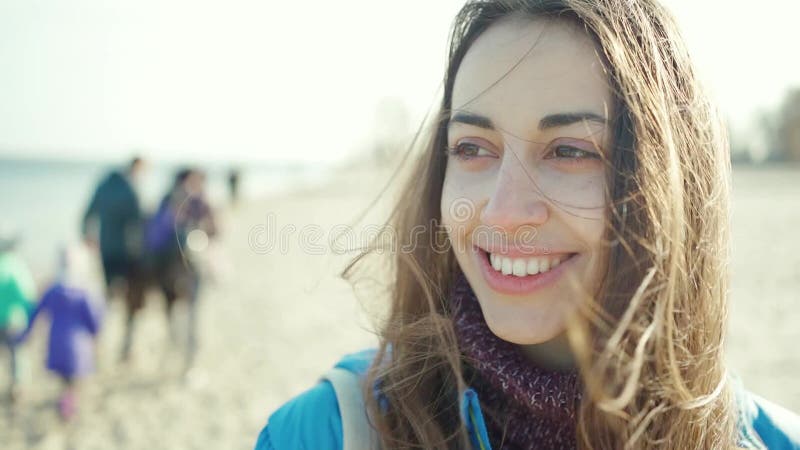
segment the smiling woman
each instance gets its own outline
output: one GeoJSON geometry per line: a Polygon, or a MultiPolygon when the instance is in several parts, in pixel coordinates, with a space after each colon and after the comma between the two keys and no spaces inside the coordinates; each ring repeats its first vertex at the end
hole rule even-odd
{"type": "Polygon", "coordinates": [[[521,345],[547,342],[563,332],[567,317],[574,313],[580,293],[596,291],[603,272],[603,235],[606,198],[604,152],[611,135],[606,117],[611,100],[611,91],[591,38],[571,21],[512,16],[485,31],[466,53],[455,79],[452,97],[453,109],[447,130],[448,147],[452,149],[445,173],[441,199],[443,224],[456,232],[450,232],[458,265],[474,290],[489,328],[500,338],[521,345]],[[481,214],[459,221],[448,213],[453,202],[461,198],[468,199],[481,214]],[[533,253],[514,238],[517,230],[535,227],[533,253]],[[497,234],[475,232],[482,227],[498,230],[497,234]],[[575,286],[565,284],[571,279],[577,281],[575,286]],[[479,148],[468,154],[465,149],[479,148]]]}
{"type": "MultiPolygon", "coordinates": [[[[745,391],[725,367],[723,348],[727,307],[727,275],[729,160],[727,144],[711,105],[696,81],[691,64],[671,16],[653,0],[492,0],[468,2],[456,18],[440,110],[432,133],[390,220],[403,248],[414,249],[391,254],[394,272],[389,315],[381,329],[379,350],[346,357],[320,384],[274,412],[259,439],[258,448],[511,449],[657,449],[800,448],[800,422],[794,415],[745,391]],[[443,233],[451,245],[443,253],[435,243],[443,233]]],[[[382,249],[378,241],[345,272],[349,275],[382,249]]]]}

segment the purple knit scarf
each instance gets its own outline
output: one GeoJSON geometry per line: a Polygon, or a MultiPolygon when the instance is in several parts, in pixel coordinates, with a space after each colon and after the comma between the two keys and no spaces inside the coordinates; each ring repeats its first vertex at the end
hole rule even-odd
{"type": "Polygon", "coordinates": [[[534,449],[539,450],[576,449],[576,412],[581,396],[580,381],[576,371],[563,372],[543,369],[529,362],[515,345],[501,339],[492,333],[485,321],[480,306],[470,285],[463,275],[459,275],[453,293],[452,302],[454,326],[461,350],[467,362],[466,381],[478,394],[493,449],[504,450],[534,449]]]}

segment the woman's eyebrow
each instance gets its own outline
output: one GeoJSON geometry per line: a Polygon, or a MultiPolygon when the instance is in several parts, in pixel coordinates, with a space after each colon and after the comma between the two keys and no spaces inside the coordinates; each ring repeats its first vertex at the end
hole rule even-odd
{"type": "MultiPolygon", "coordinates": [[[[605,125],[608,121],[606,118],[596,113],[584,111],[578,112],[550,114],[543,117],[539,122],[539,130],[545,130],[551,128],[565,127],[565,126],[584,121],[595,122],[605,125]]],[[[461,123],[491,130],[496,129],[492,120],[485,116],[466,111],[460,111],[453,114],[447,125],[448,127],[452,124],[457,123],[461,123]]]]}
{"type": "Polygon", "coordinates": [[[452,115],[448,123],[448,127],[454,123],[461,123],[471,125],[490,130],[494,130],[496,129],[493,123],[488,117],[469,112],[460,111],[452,115]]]}
{"type": "MultiPolygon", "coordinates": [[[[540,120],[538,127],[541,130],[565,126],[584,121],[590,121],[600,123],[604,125],[607,123],[607,119],[601,115],[591,112],[572,112],[570,113],[559,113],[547,115],[540,120]]],[[[460,111],[454,114],[448,122],[448,126],[454,123],[461,123],[471,125],[490,130],[497,130],[492,121],[488,117],[470,112],[460,111]]]]}
{"type": "Polygon", "coordinates": [[[607,123],[607,119],[604,117],[598,114],[590,112],[575,112],[573,113],[561,113],[548,115],[542,118],[539,123],[539,129],[542,130],[570,125],[576,123],[584,121],[598,122],[604,125],[607,123]]]}

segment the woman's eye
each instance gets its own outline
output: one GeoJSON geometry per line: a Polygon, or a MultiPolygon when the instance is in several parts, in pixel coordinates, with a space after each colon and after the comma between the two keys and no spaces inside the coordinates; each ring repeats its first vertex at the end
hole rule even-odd
{"type": "Polygon", "coordinates": [[[450,149],[449,153],[461,159],[469,160],[468,159],[488,156],[491,157],[496,155],[477,144],[473,143],[460,143],[450,149]]]}
{"type": "Polygon", "coordinates": [[[597,153],[590,151],[580,149],[572,146],[566,145],[559,145],[554,148],[552,153],[554,158],[571,159],[598,159],[601,157],[597,153]]]}

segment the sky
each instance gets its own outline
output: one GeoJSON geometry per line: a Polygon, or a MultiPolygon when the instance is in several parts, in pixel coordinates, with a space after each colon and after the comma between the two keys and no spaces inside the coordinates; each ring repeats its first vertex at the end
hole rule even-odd
{"type": "MultiPolygon", "coordinates": [[[[448,28],[462,0],[345,0],[331,1],[177,0],[0,0],[0,156],[81,159],[125,159],[134,151],[166,160],[295,162],[335,162],[354,156],[374,138],[378,104],[405,104],[414,127],[436,98],[444,69],[448,28]]],[[[678,18],[701,74],[734,126],[747,131],[755,114],[776,107],[787,87],[800,86],[800,60],[795,47],[800,1],[663,0],[678,18]]]]}

